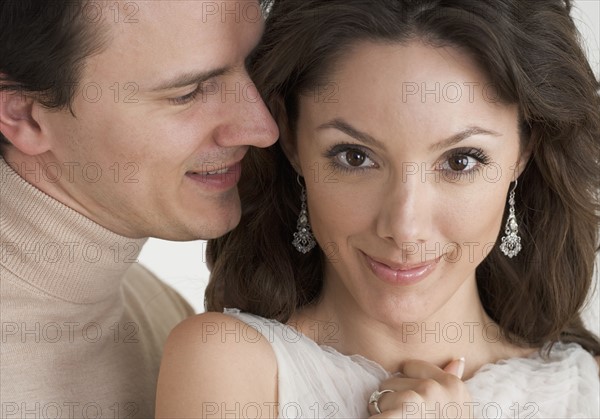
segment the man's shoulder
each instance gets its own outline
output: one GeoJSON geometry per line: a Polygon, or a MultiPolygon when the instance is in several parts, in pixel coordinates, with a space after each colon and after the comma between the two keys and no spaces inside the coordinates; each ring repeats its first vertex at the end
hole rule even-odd
{"type": "Polygon", "coordinates": [[[129,285],[137,287],[143,284],[146,286],[163,286],[168,288],[159,278],[148,269],[141,264],[135,261],[125,273],[123,278],[124,282],[129,285]]]}
{"type": "Polygon", "coordinates": [[[194,311],[187,301],[176,291],[157,277],[150,271],[142,265],[138,263],[134,263],[126,272],[123,277],[122,291],[127,304],[148,312],[155,310],[162,316],[178,320],[178,322],[194,314],[194,311]]]}

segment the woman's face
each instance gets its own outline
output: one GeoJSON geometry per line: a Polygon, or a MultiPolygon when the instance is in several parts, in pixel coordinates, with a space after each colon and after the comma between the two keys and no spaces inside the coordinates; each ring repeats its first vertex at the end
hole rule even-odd
{"type": "Polygon", "coordinates": [[[464,300],[475,299],[475,269],[492,249],[498,236],[510,184],[520,173],[518,164],[520,155],[517,107],[499,103],[493,88],[468,54],[456,48],[433,48],[417,41],[405,44],[361,43],[354,47],[337,66],[328,83],[300,99],[296,154],[291,159],[304,177],[307,190],[309,217],[314,235],[327,257],[324,303],[361,310],[376,318],[401,322],[431,319],[436,314],[460,310],[464,300]]]}

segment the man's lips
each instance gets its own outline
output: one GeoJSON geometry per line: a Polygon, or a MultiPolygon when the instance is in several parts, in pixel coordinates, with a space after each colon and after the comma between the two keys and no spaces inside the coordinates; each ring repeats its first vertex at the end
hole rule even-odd
{"type": "Polygon", "coordinates": [[[241,160],[232,163],[214,164],[212,163],[206,166],[210,166],[204,170],[195,170],[187,172],[189,174],[205,176],[221,175],[229,173],[237,173],[241,171],[241,160]]]}
{"type": "Polygon", "coordinates": [[[201,171],[191,171],[186,173],[186,177],[192,180],[204,189],[221,192],[229,190],[237,185],[241,175],[242,167],[241,161],[238,162],[220,165],[213,164],[201,171]]]}

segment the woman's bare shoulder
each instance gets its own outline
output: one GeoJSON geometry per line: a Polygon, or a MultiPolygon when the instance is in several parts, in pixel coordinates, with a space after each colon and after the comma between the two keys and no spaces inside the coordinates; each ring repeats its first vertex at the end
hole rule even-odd
{"type": "Polygon", "coordinates": [[[193,316],[183,321],[172,331],[165,346],[159,376],[157,392],[157,417],[203,417],[209,414],[220,416],[227,413],[232,415],[235,409],[244,409],[250,404],[264,408],[261,417],[269,417],[278,415],[273,409],[277,394],[277,362],[270,344],[265,337],[247,339],[243,330],[247,325],[236,318],[222,313],[211,313],[193,316]]]}

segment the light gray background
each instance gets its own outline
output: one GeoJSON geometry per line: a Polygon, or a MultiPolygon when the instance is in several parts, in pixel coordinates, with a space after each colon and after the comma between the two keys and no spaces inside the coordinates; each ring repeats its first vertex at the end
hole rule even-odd
{"type": "MultiPolygon", "coordinates": [[[[208,281],[208,271],[204,262],[204,252],[206,245],[204,241],[182,242],[172,242],[155,239],[150,239],[144,247],[139,257],[139,261],[182,294],[199,313],[203,311],[204,290],[208,281]]],[[[577,23],[585,45],[590,62],[598,78],[600,78],[600,0],[577,0],[575,4],[575,9],[572,14],[577,23]]],[[[592,299],[585,314],[586,322],[590,328],[600,335],[600,312],[597,289],[596,294],[592,299]]]]}

